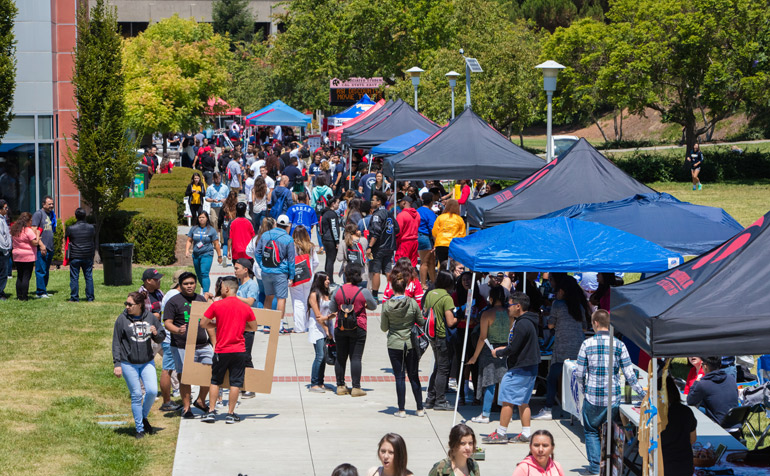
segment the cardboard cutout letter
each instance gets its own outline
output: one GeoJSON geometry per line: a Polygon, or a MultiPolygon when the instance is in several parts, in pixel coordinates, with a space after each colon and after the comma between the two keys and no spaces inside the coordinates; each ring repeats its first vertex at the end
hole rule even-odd
{"type": "MultiPolygon", "coordinates": [[[[246,368],[243,390],[259,393],[267,394],[271,392],[278,342],[281,313],[277,311],[252,308],[258,325],[270,326],[270,331],[264,368],[263,370],[246,368]]],[[[191,311],[185,348],[184,369],[182,376],[182,383],[190,385],[209,386],[211,382],[211,366],[194,362],[195,345],[200,319],[204,317],[204,313],[210,304],[196,301],[191,304],[191,311]]],[[[223,389],[229,387],[229,371],[222,384],[223,389]]]]}

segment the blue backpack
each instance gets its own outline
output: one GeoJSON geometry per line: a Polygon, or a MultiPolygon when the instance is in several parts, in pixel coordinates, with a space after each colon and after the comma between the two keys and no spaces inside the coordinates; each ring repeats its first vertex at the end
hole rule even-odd
{"type": "Polygon", "coordinates": [[[273,203],[270,210],[270,216],[277,220],[279,216],[284,213],[285,204],[286,198],[285,200],[285,195],[280,195],[273,203]]]}

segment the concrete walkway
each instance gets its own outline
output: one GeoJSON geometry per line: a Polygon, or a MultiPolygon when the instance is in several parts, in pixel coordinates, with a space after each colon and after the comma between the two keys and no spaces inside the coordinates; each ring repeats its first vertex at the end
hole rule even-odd
{"type": "MultiPolygon", "coordinates": [[[[368,314],[368,334],[363,360],[362,387],[369,395],[358,398],[335,395],[334,368],[327,367],[325,380],[328,391],[324,394],[308,393],[309,378],[314,352],[306,334],[290,334],[280,336],[272,393],[241,401],[237,411],[243,419],[239,424],[226,425],[223,416],[214,424],[203,423],[198,419],[181,421],[173,470],[173,475],[205,474],[228,475],[329,475],[337,464],[350,463],[356,466],[362,476],[369,467],[380,465],[376,454],[378,441],[386,432],[395,432],[404,437],[408,447],[408,467],[416,475],[427,475],[433,464],[445,457],[449,431],[452,425],[452,412],[427,411],[426,418],[417,417],[415,403],[407,385],[407,419],[395,418],[397,406],[394,384],[386,348],[386,334],[380,331],[379,309],[368,314]]],[[[562,464],[567,474],[573,474],[587,464],[580,423],[556,421],[532,421],[532,430],[546,428],[555,435],[557,460],[562,464]]],[[[518,462],[528,454],[528,444],[481,445],[486,451],[486,460],[479,464],[484,475],[510,475],[518,462]]],[[[489,424],[470,423],[470,419],[481,412],[480,407],[461,406],[458,422],[466,419],[478,438],[496,429],[496,420],[489,424]]],[[[267,336],[257,332],[253,353],[255,368],[263,367],[267,336]]],[[[424,393],[433,363],[433,355],[429,352],[421,359],[420,372],[424,393]]],[[[223,269],[215,262],[212,271],[212,284],[219,275],[232,275],[232,266],[223,269]]],[[[521,426],[516,416],[509,426],[509,434],[519,433],[521,426]]],[[[291,305],[287,302],[287,321],[291,322],[291,305]]],[[[543,402],[532,401],[536,412],[543,402]]],[[[180,234],[187,231],[180,226],[180,234]]]]}

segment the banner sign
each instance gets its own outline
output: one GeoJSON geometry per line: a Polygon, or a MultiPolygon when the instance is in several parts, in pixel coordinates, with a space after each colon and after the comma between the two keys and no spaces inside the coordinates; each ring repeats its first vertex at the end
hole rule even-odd
{"type": "Polygon", "coordinates": [[[374,101],[381,99],[384,95],[380,88],[384,83],[383,77],[375,78],[350,78],[347,80],[343,80],[336,78],[330,80],[330,105],[335,106],[349,106],[355,104],[366,94],[374,101]]]}

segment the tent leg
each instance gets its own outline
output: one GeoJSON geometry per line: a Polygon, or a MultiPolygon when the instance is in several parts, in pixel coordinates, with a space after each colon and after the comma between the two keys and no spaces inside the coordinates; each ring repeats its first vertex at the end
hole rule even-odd
{"type": "Polygon", "coordinates": [[[394,176],[394,190],[392,196],[394,201],[393,206],[393,215],[395,221],[397,218],[397,203],[398,183],[394,176]]]}
{"type": "Polygon", "coordinates": [[[475,277],[476,273],[474,272],[472,276],[472,282],[470,290],[469,288],[466,304],[466,329],[461,357],[461,364],[459,372],[458,387],[456,394],[456,398],[454,407],[453,420],[452,426],[455,427],[457,416],[457,412],[462,385],[464,384],[463,379],[464,365],[468,342],[470,334],[470,329],[468,325],[471,318],[472,303],[475,284],[475,277]]]}
{"type": "MultiPolygon", "coordinates": [[[[649,388],[648,392],[652,399],[651,406],[655,404],[656,408],[658,404],[658,397],[657,380],[658,376],[657,359],[653,355],[652,360],[652,374],[650,377],[649,388]]],[[[658,449],[653,449],[650,456],[650,460],[652,461],[653,468],[651,476],[658,476],[658,460],[657,455],[658,449]]],[[[658,422],[658,417],[654,416],[652,420],[653,422],[652,433],[652,437],[659,445],[658,422]]]]}
{"type": "Polygon", "coordinates": [[[348,190],[352,190],[352,147],[349,151],[348,172],[348,179],[349,185],[348,190]]]}
{"type": "Polygon", "coordinates": [[[527,289],[527,273],[525,272],[523,272],[523,291],[526,295],[527,289]]]}
{"type": "Polygon", "coordinates": [[[608,397],[607,402],[607,430],[605,442],[606,442],[606,462],[605,460],[606,475],[611,476],[611,465],[612,443],[611,439],[612,435],[612,401],[614,382],[614,329],[611,323],[609,329],[609,343],[608,384],[607,393],[608,397]]]}

